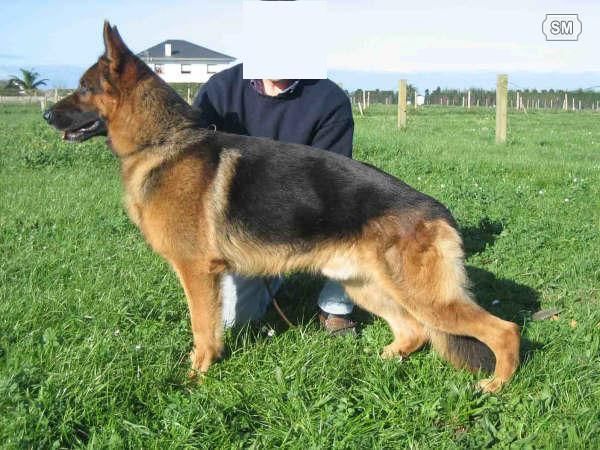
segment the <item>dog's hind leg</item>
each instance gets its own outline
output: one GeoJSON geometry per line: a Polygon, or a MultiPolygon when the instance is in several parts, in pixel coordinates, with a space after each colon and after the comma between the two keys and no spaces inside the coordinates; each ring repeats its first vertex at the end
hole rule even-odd
{"type": "Polygon", "coordinates": [[[421,324],[399,304],[394,301],[373,282],[361,282],[354,280],[343,282],[345,290],[355,303],[371,313],[380,317],[387,322],[394,336],[394,341],[384,348],[381,355],[383,358],[406,357],[423,346],[428,340],[427,332],[421,324]]]}
{"type": "Polygon", "coordinates": [[[182,260],[178,261],[171,261],[184,289],[187,298],[190,316],[194,347],[190,355],[192,371],[189,376],[194,376],[196,371],[206,372],[214,361],[220,357],[223,348],[222,339],[222,326],[220,288],[220,271],[215,272],[213,265],[202,260],[182,260]]]}
{"type": "Polygon", "coordinates": [[[434,348],[455,365],[477,370],[484,366],[483,362],[491,359],[487,357],[490,349],[495,359],[494,377],[481,382],[480,386],[483,390],[491,392],[498,390],[513,374],[518,366],[520,336],[517,324],[497,318],[476,304],[467,288],[467,279],[464,267],[461,241],[457,231],[443,220],[421,224],[415,228],[414,236],[399,241],[385,253],[383,264],[373,272],[375,278],[390,296],[425,326],[431,336],[434,348]],[[475,339],[467,340],[465,335],[475,339]]]}

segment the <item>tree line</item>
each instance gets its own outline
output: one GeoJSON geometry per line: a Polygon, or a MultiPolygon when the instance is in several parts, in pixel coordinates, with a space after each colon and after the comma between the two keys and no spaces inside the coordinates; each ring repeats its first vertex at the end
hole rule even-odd
{"type": "MultiPolygon", "coordinates": [[[[517,107],[517,93],[524,108],[562,108],[566,93],[569,110],[574,104],[577,109],[581,101],[581,108],[593,108],[597,109],[600,105],[600,92],[590,89],[565,90],[557,89],[540,90],[534,89],[509,89],[508,94],[510,107],[517,107]]],[[[466,104],[468,97],[468,92],[470,91],[471,106],[495,106],[496,94],[495,90],[489,90],[476,88],[468,89],[443,89],[439,86],[432,90],[426,89],[422,92],[417,91],[414,85],[408,84],[407,89],[407,101],[413,101],[415,92],[424,96],[425,105],[463,106],[463,100],[466,104]]],[[[398,91],[376,89],[366,91],[364,97],[371,103],[396,104],[398,99],[398,91]]],[[[363,102],[363,89],[347,92],[353,103],[363,102]]]]}

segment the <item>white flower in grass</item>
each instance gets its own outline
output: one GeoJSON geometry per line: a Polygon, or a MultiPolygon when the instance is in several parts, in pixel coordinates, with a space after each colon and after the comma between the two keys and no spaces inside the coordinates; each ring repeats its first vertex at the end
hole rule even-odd
{"type": "Polygon", "coordinates": [[[272,337],[275,336],[276,333],[274,329],[267,325],[263,325],[261,328],[261,332],[266,334],[268,337],[272,337]]]}
{"type": "Polygon", "coordinates": [[[565,202],[569,202],[571,200],[569,198],[565,198],[564,200],[565,202]]]}
{"type": "Polygon", "coordinates": [[[139,344],[138,344],[135,346],[135,350],[138,351],[141,349],[141,345],[139,344]]]}

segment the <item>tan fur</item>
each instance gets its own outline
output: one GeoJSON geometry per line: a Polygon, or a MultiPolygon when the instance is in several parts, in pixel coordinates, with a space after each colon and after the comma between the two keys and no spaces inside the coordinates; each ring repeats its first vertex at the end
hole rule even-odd
{"type": "Polygon", "coordinates": [[[154,155],[150,157],[147,155],[134,155],[129,158],[125,158],[121,160],[121,169],[122,181],[124,188],[124,204],[130,218],[135,225],[141,228],[142,219],[141,210],[141,205],[145,200],[143,184],[149,172],[163,162],[164,158],[159,155],[154,155]]]}
{"type": "Polygon", "coordinates": [[[386,320],[394,335],[394,340],[382,350],[383,358],[406,357],[423,346],[428,340],[428,335],[425,328],[409,313],[374,282],[344,281],[344,287],[349,296],[362,308],[386,320]]]}
{"type": "MultiPolygon", "coordinates": [[[[372,268],[374,279],[393,300],[401,305],[419,322],[427,328],[456,336],[470,336],[482,342],[492,350],[496,358],[496,366],[493,379],[485,380],[482,389],[489,391],[496,391],[512,376],[518,364],[519,354],[519,330],[515,324],[500,319],[490,314],[474,302],[467,288],[467,279],[463,263],[462,243],[456,230],[442,221],[420,222],[408,238],[401,239],[387,251],[384,260],[376,262],[372,268]]],[[[457,363],[447,348],[441,351],[453,362],[457,363]]]]}

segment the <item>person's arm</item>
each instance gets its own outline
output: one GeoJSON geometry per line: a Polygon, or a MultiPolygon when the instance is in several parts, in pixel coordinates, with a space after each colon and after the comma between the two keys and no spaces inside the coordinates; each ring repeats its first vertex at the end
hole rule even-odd
{"type": "Polygon", "coordinates": [[[223,119],[216,109],[211,98],[213,89],[212,88],[212,84],[210,80],[202,86],[192,104],[192,109],[199,111],[200,123],[201,127],[208,127],[212,125],[215,125],[217,129],[222,129],[223,119]]]}
{"type": "Polygon", "coordinates": [[[334,152],[352,158],[352,148],[354,125],[350,102],[346,101],[337,108],[318,128],[310,145],[322,149],[334,152]]]}

